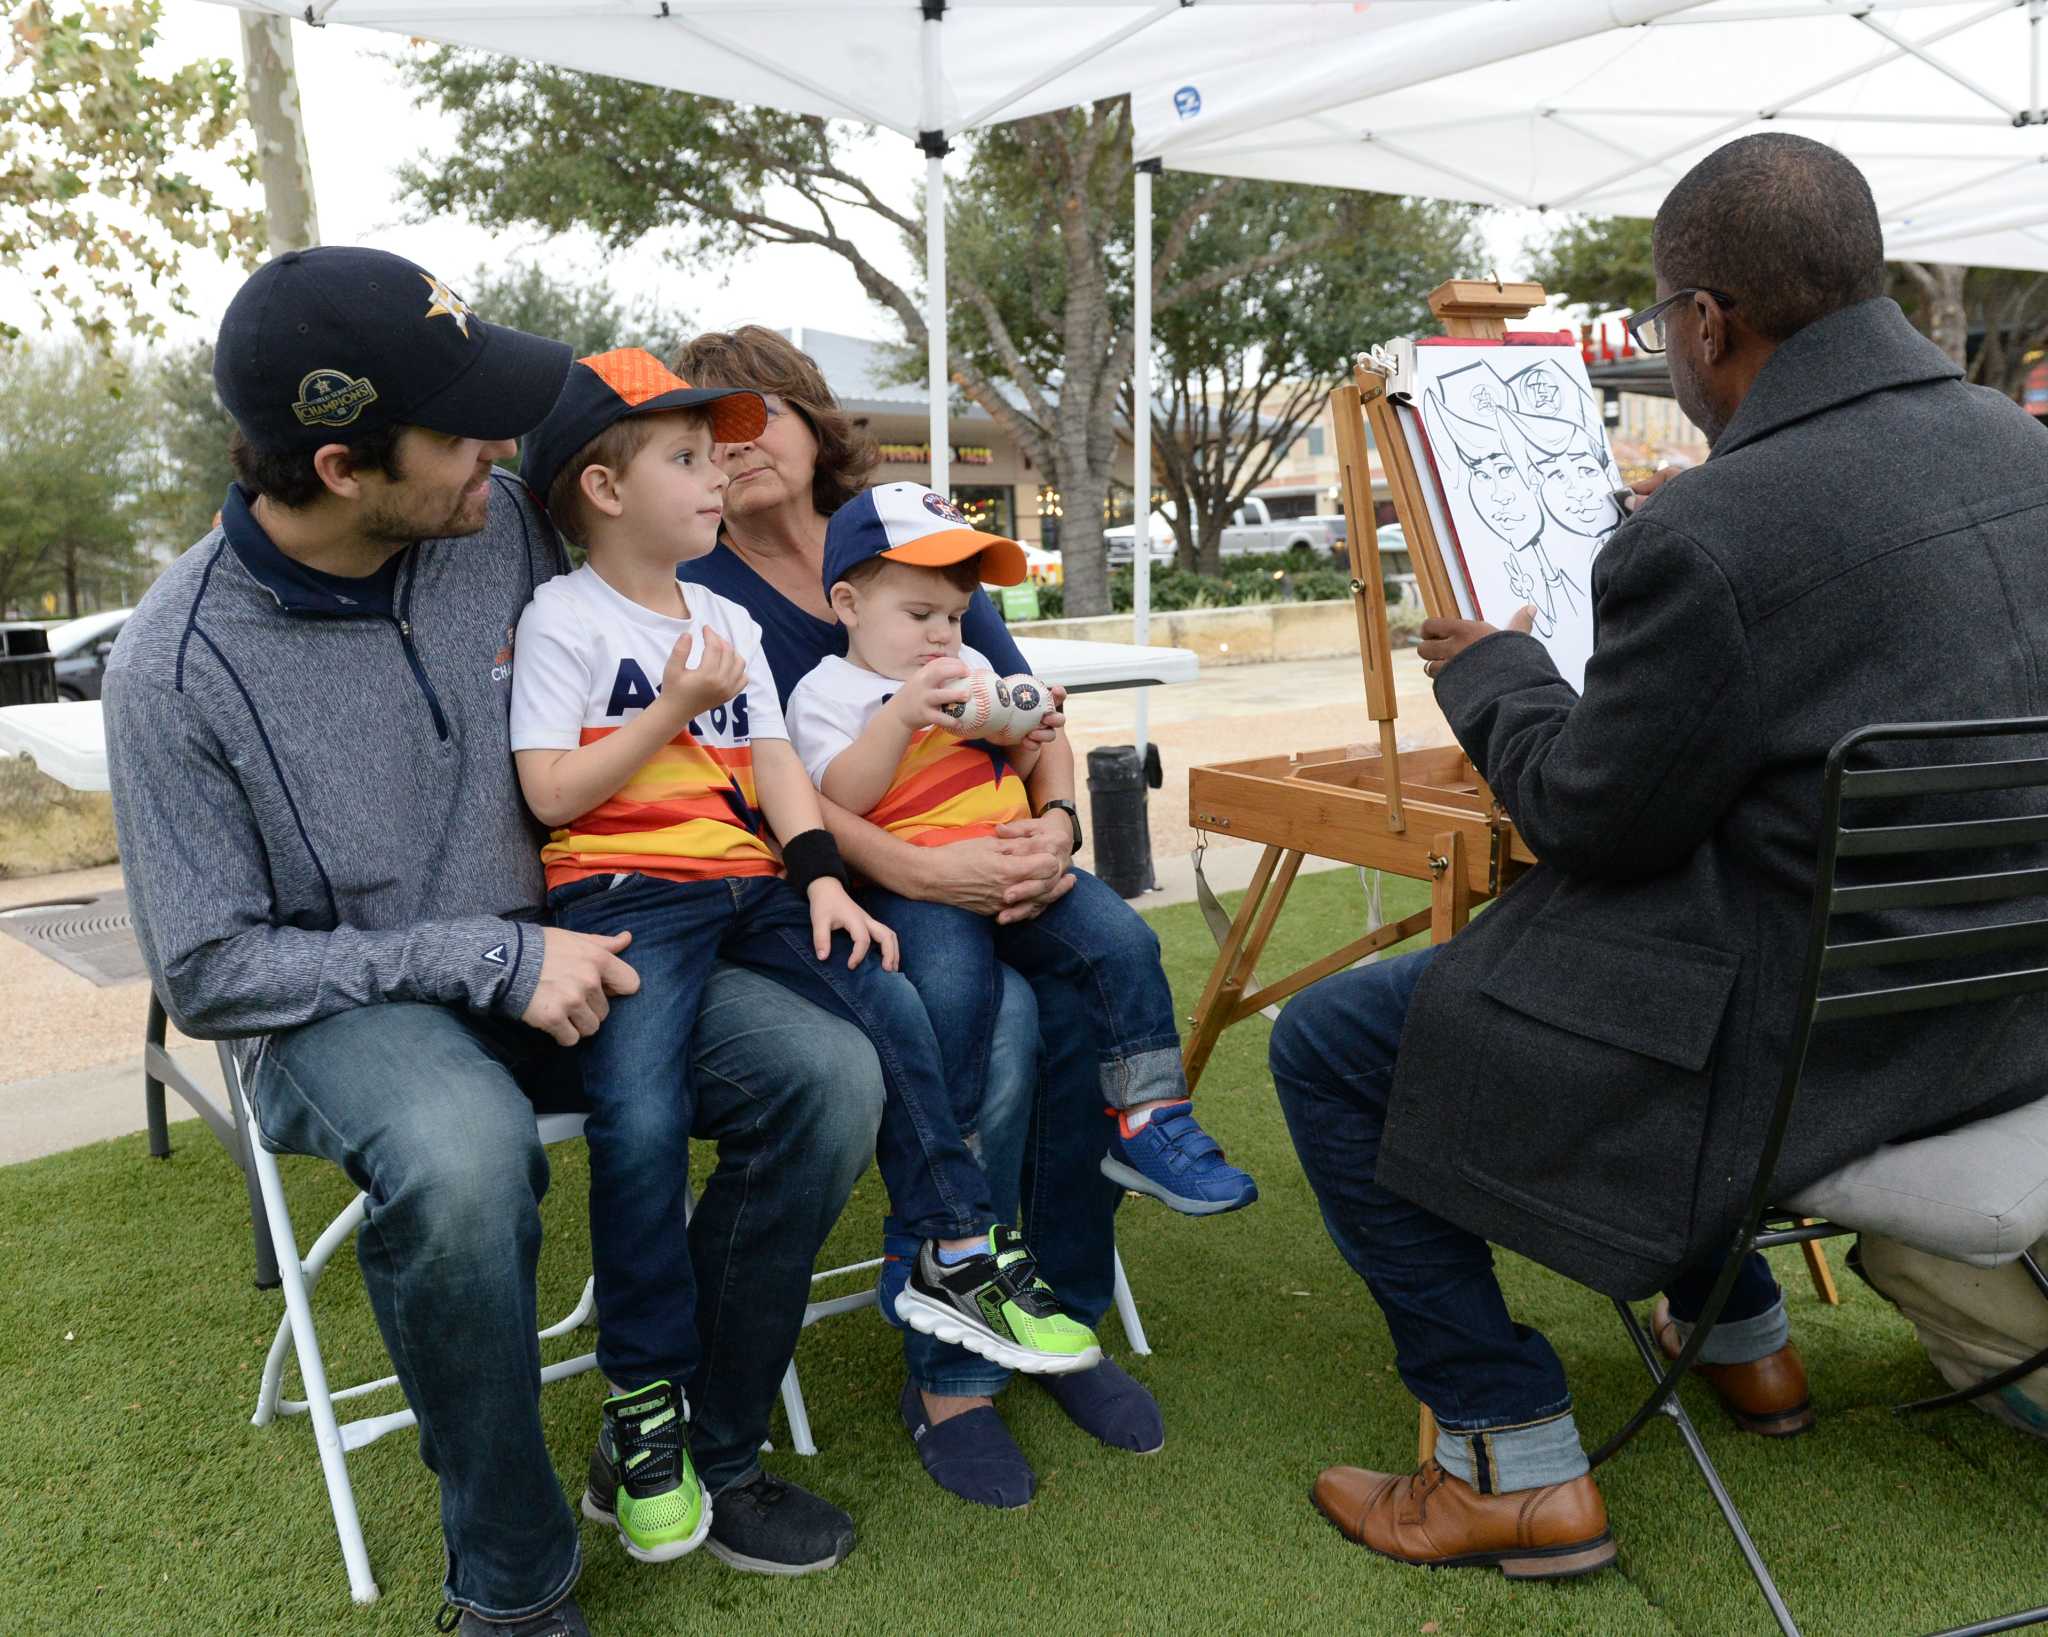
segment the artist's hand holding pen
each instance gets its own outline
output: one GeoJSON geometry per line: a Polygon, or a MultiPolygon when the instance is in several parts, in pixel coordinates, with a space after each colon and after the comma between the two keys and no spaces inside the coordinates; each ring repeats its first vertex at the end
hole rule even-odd
{"type": "MultiPolygon", "coordinates": [[[[1445,664],[1484,637],[1500,629],[1484,621],[1434,618],[1423,621],[1418,653],[1424,663],[1425,675],[1434,679],[1445,664]]],[[[1617,508],[1626,516],[1683,469],[1672,467],[1655,471],[1649,476],[1611,493],[1617,508]]],[[[1519,609],[1506,628],[1530,634],[1538,612],[1532,603],[1519,609]]],[[[1519,594],[1523,587],[1518,583],[1515,588],[1519,594]]]]}

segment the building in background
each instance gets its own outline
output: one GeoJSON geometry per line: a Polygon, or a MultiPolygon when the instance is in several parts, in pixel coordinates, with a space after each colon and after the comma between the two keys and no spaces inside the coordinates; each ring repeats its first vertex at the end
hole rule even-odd
{"type": "MultiPolygon", "coordinates": [[[[846,411],[863,420],[882,451],[873,482],[926,481],[929,473],[928,394],[921,370],[915,381],[899,380],[902,351],[891,344],[808,327],[782,331],[815,361],[846,411]]],[[[958,398],[949,422],[951,495],[977,527],[1033,545],[1056,547],[1062,500],[1033,459],[982,406],[958,398]]],[[[1119,452],[1118,473],[1120,483],[1108,523],[1128,521],[1131,462],[1127,441],[1119,452]]]]}

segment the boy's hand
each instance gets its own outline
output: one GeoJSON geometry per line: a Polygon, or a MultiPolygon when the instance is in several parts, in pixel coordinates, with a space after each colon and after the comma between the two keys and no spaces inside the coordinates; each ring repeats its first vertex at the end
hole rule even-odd
{"type": "Polygon", "coordinates": [[[964,681],[969,674],[969,666],[959,658],[942,658],[930,662],[902,685],[889,705],[909,727],[936,727],[957,731],[955,719],[945,713],[941,707],[963,701],[969,693],[964,681]]]}
{"type": "Polygon", "coordinates": [[[833,932],[846,931],[853,944],[848,969],[858,968],[872,944],[880,948],[885,971],[899,970],[899,946],[894,930],[866,915],[850,897],[842,883],[828,876],[811,882],[808,892],[815,955],[822,962],[829,957],[833,932]]]}
{"type": "Polygon", "coordinates": [[[694,640],[688,632],[678,638],[665,665],[661,683],[662,698],[674,701],[673,706],[686,720],[733,698],[747,684],[745,661],[716,630],[705,629],[700,660],[693,670],[689,664],[694,640]]]}

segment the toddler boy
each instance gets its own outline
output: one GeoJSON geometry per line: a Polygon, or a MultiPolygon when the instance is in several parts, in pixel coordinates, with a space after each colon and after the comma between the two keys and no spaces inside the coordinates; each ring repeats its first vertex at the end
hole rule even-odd
{"type": "MultiPolygon", "coordinates": [[[[872,488],[834,513],[827,526],[823,580],[847,638],[848,656],[823,659],[790,693],[787,730],[805,769],[828,798],[916,845],[935,846],[993,833],[996,826],[1031,814],[1024,786],[1050,733],[1042,728],[1019,746],[956,738],[944,707],[965,697],[964,677],[989,664],[960,641],[961,620],[977,583],[1016,584],[1027,572],[1021,546],[973,529],[953,502],[914,483],[872,488]]],[[[862,905],[897,930],[904,970],[923,998],[952,1084],[979,1102],[1001,963],[1030,977],[1051,972],[1074,980],[1090,1005],[1104,1101],[1115,1123],[1101,1170],[1113,1180],[1192,1216],[1240,1209],[1258,1197],[1254,1180],[1230,1163],[1192,1115],[1169,992],[1154,934],[1124,901],[1089,873],[1076,870],[1074,888],[1032,918],[1006,925],[954,906],[911,900],[872,886],[861,889],[862,905]]]]}

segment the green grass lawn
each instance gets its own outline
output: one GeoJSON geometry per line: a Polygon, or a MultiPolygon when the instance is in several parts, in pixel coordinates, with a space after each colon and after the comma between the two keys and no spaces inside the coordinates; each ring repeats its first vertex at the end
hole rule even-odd
{"type": "MultiPolygon", "coordinates": [[[[1384,1562],[1342,1540],[1304,1498],[1316,1470],[1335,1461],[1400,1468],[1412,1463],[1415,1420],[1375,1307],[1328,1242],[1290,1149],[1263,1062],[1267,1026],[1258,1019],[1226,1035],[1203,1084],[1204,1121],[1260,1179],[1262,1200],[1249,1212],[1193,1223],[1137,1201],[1123,1212],[1120,1245],[1155,1352],[1133,1360],[1112,1317],[1103,1341],[1159,1395],[1169,1430],[1164,1452],[1144,1459],[1098,1448],[1025,1383],[1002,1404],[1042,1483],[1028,1511],[1000,1516],[952,1500],[925,1479],[895,1415],[901,1372],[896,1336],[870,1311],[808,1331],[797,1353],[821,1454],[768,1463],[854,1511],[861,1544],[837,1572],[790,1583],[736,1575],[704,1552],[667,1568],[634,1565],[593,1525],[580,1597],[599,1637],[726,1631],[1597,1633],[1724,1634],[1768,1629],[1764,1608],[1671,1428],[1654,1426],[1601,1477],[1621,1551],[1618,1569],[1570,1584],[1510,1586],[1489,1570],[1427,1573],[1384,1562]]],[[[251,1288],[245,1197],[232,1164],[195,1122],[176,1129],[173,1158],[153,1164],[140,1135],[0,1172],[0,1583],[10,1631],[46,1633],[418,1633],[430,1629],[442,1571],[435,1489],[407,1433],[361,1451],[350,1462],[383,1601],[352,1609],[305,1418],[258,1430],[247,1423],[281,1296],[251,1288]]],[[[1807,1631],[1874,1637],[2000,1614],[2048,1596],[2048,1451],[1966,1408],[1905,1424],[1887,1406],[1939,1386],[1902,1321],[1854,1277],[1839,1273],[1846,1305],[1822,1309],[1791,1254],[1781,1269],[1822,1418],[1817,1434],[1782,1445],[1736,1435],[1700,1389],[1686,1397],[1807,1631]]],[[[1597,1437],[1628,1412],[1645,1380],[1606,1302],[1531,1264],[1503,1257],[1502,1276],[1518,1316],[1547,1330],[1570,1368],[1582,1426],[1597,1437]]],[[[541,1279],[544,1312],[566,1312],[587,1271],[583,1153],[558,1149],[541,1279]]],[[[1264,965],[1269,977],[1334,945],[1358,914],[1358,882],[1348,870],[1303,880],[1264,965]]],[[[347,1381],[386,1371],[352,1257],[342,1256],[315,1297],[331,1376],[347,1381]]],[[[544,1393],[545,1424],[565,1485],[577,1493],[600,1392],[589,1374],[544,1393]]],[[[1214,951],[1191,905],[1154,915],[1185,1012],[1214,951]]],[[[290,1160],[284,1170],[302,1235],[346,1202],[343,1179],[313,1162],[290,1160]]],[[[867,1256],[884,1199],[871,1172],[825,1254],[836,1263],[867,1256]]],[[[1390,915],[1418,896],[1410,883],[1389,883],[1390,915]]]]}

